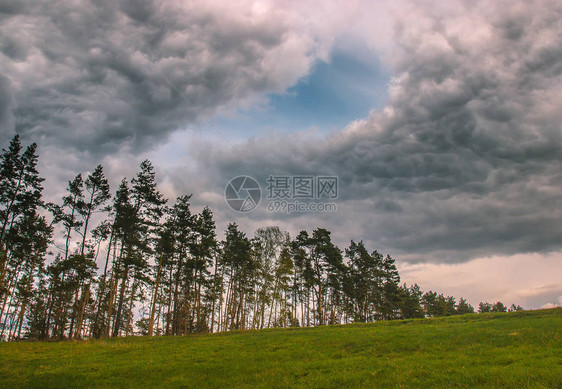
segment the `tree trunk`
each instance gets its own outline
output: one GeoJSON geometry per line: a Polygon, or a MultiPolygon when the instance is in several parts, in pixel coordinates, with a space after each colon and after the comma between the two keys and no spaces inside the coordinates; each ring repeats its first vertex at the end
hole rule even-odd
{"type": "Polygon", "coordinates": [[[154,319],[156,307],[157,298],[160,284],[162,264],[163,258],[163,254],[161,254],[159,260],[156,280],[154,292],[151,307],[151,312],[149,320],[148,329],[148,336],[153,336],[154,319]]]}
{"type": "Polygon", "coordinates": [[[137,282],[136,278],[133,278],[133,284],[131,289],[131,293],[129,307],[127,319],[127,325],[125,331],[125,336],[129,336],[129,329],[133,330],[132,329],[134,324],[133,321],[133,315],[134,297],[137,284],[137,282]]]}
{"type": "Polygon", "coordinates": [[[33,281],[33,273],[38,257],[38,253],[36,253],[33,258],[32,264],[29,273],[25,291],[25,298],[22,304],[18,320],[19,320],[19,327],[17,333],[17,338],[21,337],[20,336],[22,327],[24,319],[25,312],[28,302],[29,298],[29,294],[31,290],[31,286],[33,281]]]}
{"type": "MultiPolygon", "coordinates": [[[[96,313],[93,326],[92,336],[97,338],[101,335],[100,333],[101,327],[99,321],[99,317],[101,312],[101,308],[105,292],[107,272],[108,268],[109,261],[111,254],[111,248],[113,240],[113,228],[112,230],[109,241],[104,269],[102,278],[98,292],[96,313]]],[[[113,251],[114,255],[115,260],[115,252],[116,248],[115,246],[113,251]]]]}
{"type": "Polygon", "coordinates": [[[126,286],[128,279],[128,274],[129,268],[127,264],[125,267],[125,271],[122,282],[121,287],[118,307],[115,320],[113,332],[112,336],[117,337],[119,333],[121,322],[121,316],[124,302],[124,298],[126,286]]]}
{"type": "Polygon", "coordinates": [[[81,301],[80,309],[79,312],[77,320],[75,333],[74,337],[78,340],[81,336],[82,326],[86,307],[90,297],[90,284],[84,286],[83,297],[81,301]]]}

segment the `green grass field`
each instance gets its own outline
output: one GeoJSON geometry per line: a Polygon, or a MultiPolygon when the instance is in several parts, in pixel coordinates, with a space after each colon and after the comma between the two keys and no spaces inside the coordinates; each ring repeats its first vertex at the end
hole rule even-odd
{"type": "Polygon", "coordinates": [[[477,386],[500,387],[562,387],[562,308],[548,310],[495,314],[475,314],[444,318],[411,320],[302,329],[281,329],[237,332],[197,336],[148,338],[136,337],[103,340],[50,343],[40,342],[0,343],[0,387],[212,387],[319,387],[472,387],[477,386]]]}

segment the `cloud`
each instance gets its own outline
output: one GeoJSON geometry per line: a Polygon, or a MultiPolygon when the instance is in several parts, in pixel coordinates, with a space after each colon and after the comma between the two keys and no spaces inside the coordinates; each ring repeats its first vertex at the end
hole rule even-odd
{"type": "Polygon", "coordinates": [[[10,82],[8,78],[0,75],[0,140],[3,144],[7,143],[8,139],[12,137],[14,133],[14,116],[12,112],[15,106],[15,101],[11,92],[10,86],[10,82]]]}
{"type": "MultiPolygon", "coordinates": [[[[102,161],[116,184],[122,176],[133,174],[140,159],[164,154],[158,174],[168,195],[193,193],[196,206],[211,205],[221,225],[235,219],[249,230],[263,224],[279,224],[293,232],[318,226],[330,228],[340,246],[352,239],[365,239],[370,246],[391,253],[402,261],[456,263],[484,256],[560,251],[562,162],[562,49],[562,6],[555,1],[474,3],[460,2],[353,2],[348,11],[333,1],[320,10],[314,3],[222,2],[165,2],[155,1],[25,2],[0,8],[0,58],[4,75],[0,80],[0,123],[5,139],[15,132],[40,143],[42,171],[51,184],[45,190],[51,197],[61,193],[64,181],[102,161]],[[269,93],[283,93],[309,72],[316,60],[327,60],[336,38],[346,34],[362,40],[380,56],[382,64],[397,75],[412,64],[389,88],[386,106],[351,124],[343,134],[337,131],[328,136],[305,131],[256,137],[236,144],[236,149],[198,130],[202,117],[153,69],[151,62],[207,117],[262,103],[269,93]],[[337,214],[278,215],[260,209],[244,217],[230,212],[221,196],[228,180],[241,173],[255,176],[263,185],[268,174],[336,175],[341,179],[337,214]]],[[[234,138],[227,126],[221,129],[229,140],[234,138]]]]}
{"type": "Polygon", "coordinates": [[[553,302],[545,303],[545,304],[540,307],[544,309],[558,308],[561,306],[562,302],[562,295],[560,295],[556,300],[553,304],[553,302]]]}
{"type": "MultiPolygon", "coordinates": [[[[308,74],[315,61],[327,58],[332,42],[349,14],[357,11],[357,5],[350,3],[345,11],[332,12],[337,3],[328,3],[325,11],[316,13],[319,19],[307,17],[308,5],[300,4],[240,0],[226,4],[221,1],[161,1],[157,0],[129,1],[23,1],[14,4],[0,3],[0,139],[4,146],[17,131],[25,143],[38,142],[40,155],[40,171],[47,180],[45,195],[50,202],[59,199],[68,180],[79,172],[88,171],[102,162],[115,187],[123,176],[131,177],[135,173],[141,158],[152,158],[154,149],[171,139],[172,134],[185,129],[199,135],[201,127],[217,136],[200,115],[212,118],[219,114],[266,103],[269,93],[285,93],[286,89],[308,74]]],[[[225,133],[231,140],[237,134],[225,133]]]]}
{"type": "MultiPolygon", "coordinates": [[[[294,227],[305,217],[308,225],[321,225],[344,230],[346,236],[358,236],[408,261],[457,262],[484,256],[539,252],[544,253],[560,250],[562,206],[559,194],[561,190],[562,134],[560,127],[562,107],[562,51],[559,44],[562,33],[562,6],[552,0],[533,3],[459,4],[460,10],[440,6],[430,7],[409,6],[395,22],[396,58],[393,62],[396,74],[412,63],[404,75],[390,87],[388,104],[384,109],[372,111],[368,118],[352,123],[343,136],[336,132],[327,138],[305,133],[257,138],[236,146],[245,156],[245,161],[230,147],[192,140],[189,151],[200,164],[200,174],[208,178],[207,187],[214,187],[217,194],[229,179],[239,174],[255,175],[263,184],[268,174],[330,174],[339,176],[341,185],[337,216],[311,215],[292,217],[294,227]]],[[[272,216],[257,211],[251,217],[256,220],[272,216]]],[[[174,181],[181,188],[182,180],[174,181]]]]}
{"type": "Polygon", "coordinates": [[[442,264],[421,263],[415,264],[399,263],[399,269],[403,282],[410,284],[417,283],[424,291],[433,290],[459,298],[463,296],[475,307],[482,301],[494,302],[501,301],[508,306],[512,304],[520,305],[527,309],[536,309],[547,303],[556,303],[560,298],[562,291],[558,275],[562,270],[561,253],[545,254],[520,254],[512,256],[496,256],[476,259],[468,262],[449,264],[442,264]]]}
{"type": "MultiPolygon", "coordinates": [[[[202,119],[190,103],[207,116],[254,103],[269,93],[281,93],[308,73],[314,61],[323,56],[330,46],[330,38],[324,38],[308,28],[302,15],[290,8],[276,7],[271,3],[240,0],[236,2],[204,1],[121,1],[83,1],[22,2],[19,7],[2,7],[0,34],[0,59],[4,75],[11,83],[1,82],[3,96],[14,96],[18,107],[12,107],[15,117],[15,131],[31,139],[41,139],[42,144],[81,151],[100,157],[118,152],[126,145],[137,152],[151,148],[164,141],[174,131],[196,125],[202,119]],[[180,93],[187,97],[189,103],[182,98],[180,93]]],[[[0,111],[3,120],[6,108],[0,111]]]]}

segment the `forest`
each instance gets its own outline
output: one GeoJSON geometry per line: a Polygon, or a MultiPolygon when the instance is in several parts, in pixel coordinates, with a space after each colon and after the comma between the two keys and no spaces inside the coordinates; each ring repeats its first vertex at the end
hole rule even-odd
{"type": "MultiPolygon", "coordinates": [[[[43,197],[43,180],[37,168],[38,160],[37,144],[23,146],[17,134],[2,152],[0,163],[0,340],[53,340],[114,337],[136,335],[179,335],[277,327],[302,327],[409,318],[420,318],[471,313],[476,310],[464,299],[423,290],[417,285],[401,284],[394,258],[368,249],[363,242],[352,241],[343,251],[333,243],[330,231],[322,228],[300,232],[295,237],[275,226],[261,227],[250,237],[234,222],[229,224],[222,241],[218,240],[212,209],[205,207],[198,213],[192,212],[189,194],[170,202],[159,192],[153,166],[149,160],[143,161],[137,174],[130,181],[122,179],[113,194],[101,164],[87,174],[79,174],[68,182],[65,194],[58,203],[44,202],[43,197]]],[[[508,311],[503,303],[481,302],[479,312],[508,311]]],[[[512,305],[508,310],[522,310],[520,306],[512,305]]]]}

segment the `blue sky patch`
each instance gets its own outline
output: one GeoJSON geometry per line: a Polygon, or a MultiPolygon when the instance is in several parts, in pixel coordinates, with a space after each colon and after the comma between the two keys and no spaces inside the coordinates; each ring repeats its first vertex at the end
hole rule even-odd
{"type": "MultiPolygon", "coordinates": [[[[269,106],[246,110],[239,110],[237,115],[215,118],[215,124],[227,134],[235,134],[235,141],[242,140],[268,133],[292,133],[310,129],[325,133],[342,129],[364,111],[361,117],[367,117],[369,110],[364,110],[385,87],[392,74],[388,69],[384,69],[375,54],[365,46],[354,48],[340,46],[334,50],[328,62],[321,61],[317,62],[308,76],[301,79],[284,94],[273,94],[269,96],[269,106]]],[[[370,108],[383,107],[386,100],[385,92],[370,108]]]]}

